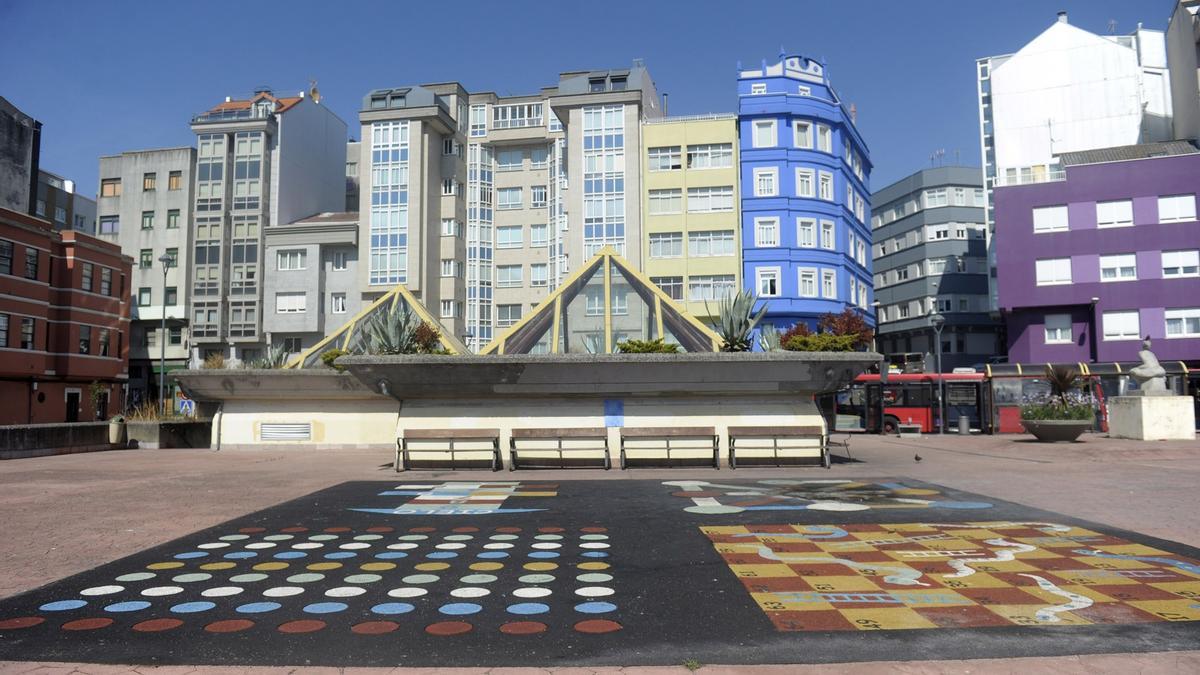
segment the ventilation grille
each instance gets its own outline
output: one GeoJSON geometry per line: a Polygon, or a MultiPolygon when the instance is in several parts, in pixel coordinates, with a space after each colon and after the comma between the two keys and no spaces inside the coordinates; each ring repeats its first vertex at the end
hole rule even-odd
{"type": "Polygon", "coordinates": [[[262,423],[260,429],[260,441],[311,441],[311,423],[262,423]]]}

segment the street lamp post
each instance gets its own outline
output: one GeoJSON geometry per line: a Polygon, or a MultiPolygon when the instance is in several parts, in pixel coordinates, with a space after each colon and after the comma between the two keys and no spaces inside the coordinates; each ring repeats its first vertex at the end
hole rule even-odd
{"type": "Polygon", "coordinates": [[[943,435],[945,427],[945,415],[942,378],[942,349],[941,336],[945,321],[944,316],[936,312],[928,318],[935,332],[936,349],[935,347],[935,361],[937,376],[937,392],[939,412],[938,421],[938,433],[943,435]]]}
{"type": "Polygon", "coordinates": [[[160,366],[159,391],[162,414],[165,418],[168,412],[166,398],[165,375],[165,349],[168,338],[166,321],[167,309],[166,301],[167,275],[170,268],[174,261],[173,257],[165,253],[158,258],[163,267],[162,305],[160,344],[160,366]]]}

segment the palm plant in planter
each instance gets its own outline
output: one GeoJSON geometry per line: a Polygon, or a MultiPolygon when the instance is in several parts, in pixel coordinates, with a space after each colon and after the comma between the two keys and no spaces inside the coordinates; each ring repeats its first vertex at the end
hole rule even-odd
{"type": "Polygon", "coordinates": [[[1051,395],[1047,398],[1025,402],[1021,407],[1021,421],[1026,430],[1042,442],[1074,441],[1085,431],[1092,428],[1095,414],[1092,400],[1080,387],[1080,372],[1068,366],[1055,366],[1047,365],[1045,375],[1051,389],[1051,395]]]}

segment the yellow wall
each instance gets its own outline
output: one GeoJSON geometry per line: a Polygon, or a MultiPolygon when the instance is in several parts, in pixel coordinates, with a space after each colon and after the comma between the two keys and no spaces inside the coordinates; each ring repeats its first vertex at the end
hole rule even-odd
{"type": "Polygon", "coordinates": [[[396,444],[396,432],[400,404],[391,399],[380,398],[368,400],[235,400],[223,402],[217,432],[221,449],[262,448],[273,446],[315,448],[376,448],[394,451],[396,444]],[[259,432],[262,423],[310,423],[312,430],[311,441],[262,441],[259,432]]]}
{"type": "Polygon", "coordinates": [[[686,310],[707,323],[707,317],[716,310],[716,303],[709,302],[710,313],[705,302],[688,302],[688,278],[693,275],[734,275],[734,290],[741,287],[741,256],[739,214],[740,199],[736,116],[731,115],[718,119],[684,119],[650,123],[643,125],[642,169],[644,180],[642,212],[646,214],[642,243],[645,274],[650,277],[678,276],[683,278],[683,299],[686,310]],[[729,212],[694,214],[687,213],[687,191],[689,187],[722,186],[733,185],[734,210],[729,212]],[[688,231],[733,230],[735,243],[733,256],[688,258],[688,231]],[[734,151],[730,168],[688,170],[687,165],[687,146],[728,143],[734,151]],[[649,257],[649,234],[680,231],[683,237],[682,256],[678,258],[656,259],[649,257]],[[682,192],[681,213],[674,215],[649,215],[649,190],[677,188],[682,192]],[[682,169],[669,171],[649,171],[648,149],[661,146],[680,146],[682,169]]]}

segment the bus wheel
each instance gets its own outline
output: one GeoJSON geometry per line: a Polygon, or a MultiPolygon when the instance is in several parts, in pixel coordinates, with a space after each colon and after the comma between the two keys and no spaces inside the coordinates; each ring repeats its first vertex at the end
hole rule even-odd
{"type": "Polygon", "coordinates": [[[898,433],[899,420],[896,417],[886,416],[883,422],[883,433],[888,434],[894,434],[898,433]]]}

